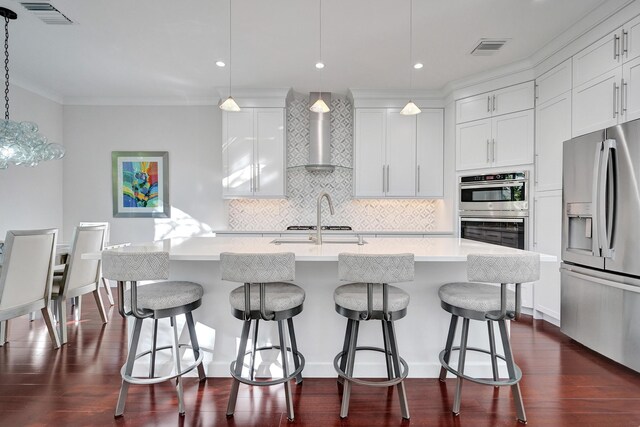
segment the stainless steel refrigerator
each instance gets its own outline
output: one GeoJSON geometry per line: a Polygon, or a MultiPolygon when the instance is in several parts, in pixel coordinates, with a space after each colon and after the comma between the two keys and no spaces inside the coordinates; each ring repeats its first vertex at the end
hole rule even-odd
{"type": "Polygon", "coordinates": [[[570,337],[590,348],[635,370],[640,372],[640,119],[565,141],[563,148],[563,223],[561,281],[561,330],[570,337]]]}

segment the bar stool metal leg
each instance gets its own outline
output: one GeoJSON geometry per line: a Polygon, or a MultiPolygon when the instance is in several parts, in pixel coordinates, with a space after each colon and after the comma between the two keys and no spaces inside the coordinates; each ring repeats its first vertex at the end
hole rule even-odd
{"type": "MultiPolygon", "coordinates": [[[[346,373],[348,377],[353,377],[354,363],[356,350],[359,325],[359,321],[351,320],[350,318],[351,326],[349,333],[349,343],[347,353],[346,373]]],[[[340,416],[342,418],[346,418],[348,415],[350,395],[352,384],[351,380],[345,379],[343,389],[343,393],[340,416]]]]}
{"type": "Polygon", "coordinates": [[[491,361],[493,377],[494,382],[499,380],[497,360],[495,344],[495,339],[493,326],[492,321],[487,321],[489,341],[491,361]]]}
{"type": "MultiPolygon", "coordinates": [[[[449,362],[455,336],[456,329],[459,316],[452,315],[446,343],[445,347],[446,351],[444,357],[444,361],[448,364],[449,362]]],[[[440,371],[439,380],[445,382],[447,374],[447,370],[442,366],[440,371]]]]}
{"type": "MultiPolygon", "coordinates": [[[[470,319],[464,317],[463,321],[460,350],[458,365],[458,371],[460,374],[464,374],[464,370],[467,346],[468,333],[469,327],[470,319]]],[[[463,381],[462,377],[458,376],[456,386],[453,409],[452,411],[456,416],[460,414],[461,394],[461,390],[463,381]]]]}
{"type": "MultiPolygon", "coordinates": [[[[391,355],[396,379],[401,377],[401,367],[394,325],[392,321],[384,321],[387,325],[389,342],[391,349],[391,355]]],[[[401,411],[402,418],[409,420],[410,417],[404,381],[400,381],[397,385],[397,388],[401,411]]]]}
{"type": "MultiPolygon", "coordinates": [[[[248,338],[251,321],[246,319],[243,323],[243,327],[235,367],[235,373],[237,376],[241,376],[248,338]]],[[[232,416],[235,410],[236,401],[240,382],[234,377],[233,381],[228,403],[226,415],[228,416],[232,416]]]]}
{"type": "Polygon", "coordinates": [[[250,370],[249,372],[251,380],[253,381],[255,377],[254,373],[255,367],[255,363],[257,343],[258,337],[259,319],[254,319],[254,325],[252,339],[252,350],[251,355],[250,370]]]}
{"type": "MultiPolygon", "coordinates": [[[[194,359],[197,360],[200,355],[200,349],[195,328],[195,325],[191,311],[190,312],[185,313],[186,321],[190,337],[192,348],[194,355],[194,359]]],[[[204,368],[204,364],[202,361],[197,367],[198,372],[199,380],[202,381],[206,379],[206,374],[204,368]]]]}
{"type": "MultiPolygon", "coordinates": [[[[175,320],[175,316],[170,318],[171,321],[173,332],[174,355],[176,368],[176,373],[181,373],[181,365],[180,360],[181,360],[177,327],[177,324],[175,320]]],[[[183,392],[182,375],[178,375],[176,379],[176,389],[178,398],[179,414],[183,416],[185,412],[184,403],[183,392]]]]}
{"type": "Polygon", "coordinates": [[[153,320],[151,351],[150,355],[150,359],[149,378],[153,378],[155,375],[155,366],[157,346],[157,337],[158,319],[153,320]]]}
{"type": "Polygon", "coordinates": [[[385,359],[387,371],[387,377],[390,381],[393,377],[392,364],[390,349],[389,339],[386,325],[384,320],[381,320],[383,336],[385,355],[385,359]]]}
{"type": "MultiPolygon", "coordinates": [[[[498,321],[504,352],[509,378],[513,380],[516,378],[516,372],[514,366],[514,362],[513,355],[506,326],[505,319],[498,321]]],[[[517,416],[519,421],[526,424],[527,421],[519,383],[519,382],[511,386],[512,391],[516,408],[517,416]]]]}
{"type": "MultiPolygon", "coordinates": [[[[136,318],[134,324],[134,329],[130,345],[124,372],[125,375],[129,376],[132,374],[134,362],[135,361],[142,323],[142,319],[136,318]]],[[[130,383],[123,378],[116,407],[115,417],[121,416],[123,414],[130,383]]]]}
{"type": "MultiPolygon", "coordinates": [[[[284,324],[282,320],[278,320],[278,331],[281,355],[282,361],[283,377],[287,377],[289,374],[288,370],[287,349],[286,341],[284,331],[284,324]]],[[[289,380],[284,382],[285,393],[287,412],[287,417],[291,422],[294,418],[294,411],[292,401],[291,385],[289,380]]],[[[294,360],[296,357],[294,354],[294,360]]]]}
{"type": "MultiPolygon", "coordinates": [[[[293,358],[295,370],[299,369],[299,363],[298,354],[297,343],[294,330],[293,319],[289,318],[287,321],[287,327],[289,334],[291,345],[292,352],[294,356],[293,358]]],[[[296,384],[302,384],[303,380],[301,372],[296,376],[296,384]]]]}
{"type": "MultiPolygon", "coordinates": [[[[345,331],[345,336],[342,353],[343,355],[340,360],[340,367],[341,371],[346,373],[347,359],[348,359],[347,355],[349,348],[351,338],[351,334],[353,327],[352,323],[355,321],[351,319],[347,319],[347,325],[345,331]]],[[[339,384],[343,384],[345,379],[339,376],[337,380],[339,384]]]]}

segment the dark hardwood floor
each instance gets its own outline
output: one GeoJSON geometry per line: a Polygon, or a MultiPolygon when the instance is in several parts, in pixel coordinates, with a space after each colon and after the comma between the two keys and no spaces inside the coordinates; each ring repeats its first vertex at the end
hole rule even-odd
{"type": "MultiPolygon", "coordinates": [[[[354,386],[348,420],[339,419],[340,399],[335,379],[306,378],[302,386],[293,386],[296,415],[294,424],[286,420],[283,386],[252,388],[241,386],[235,418],[226,419],[225,413],[230,383],[228,378],[213,378],[200,385],[195,378],[185,378],[186,417],[178,417],[174,389],[169,383],[152,386],[131,386],[124,417],[113,419],[113,412],[120,384],[119,370],[126,356],[125,324],[115,308],[110,309],[110,324],[102,326],[92,298],[85,298],[82,322],[69,322],[69,343],[59,350],[53,350],[42,319],[30,323],[26,317],[12,320],[8,344],[0,348],[0,426],[91,426],[112,425],[151,426],[178,425],[275,426],[291,424],[309,426],[517,426],[510,389],[496,389],[466,382],[464,386],[461,416],[453,417],[450,412],[454,388],[454,379],[442,384],[436,379],[407,379],[407,388],[411,421],[401,421],[395,390],[354,386]]],[[[516,359],[525,374],[521,386],[530,426],[640,426],[640,374],[614,363],[567,338],[554,326],[526,317],[512,327],[512,344],[516,359]]]]}

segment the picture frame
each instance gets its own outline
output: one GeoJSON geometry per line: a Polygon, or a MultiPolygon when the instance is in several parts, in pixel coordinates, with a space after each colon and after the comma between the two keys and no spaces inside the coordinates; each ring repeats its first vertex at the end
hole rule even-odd
{"type": "Polygon", "coordinates": [[[113,217],[144,218],[170,218],[169,186],[169,166],[168,151],[112,151],[112,181],[113,217]]]}

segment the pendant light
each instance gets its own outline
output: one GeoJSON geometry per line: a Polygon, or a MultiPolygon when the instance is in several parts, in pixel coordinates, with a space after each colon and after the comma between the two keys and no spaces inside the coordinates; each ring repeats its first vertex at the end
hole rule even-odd
{"type": "MultiPolygon", "coordinates": [[[[413,0],[409,0],[410,2],[410,23],[409,27],[410,37],[410,48],[409,63],[410,87],[410,91],[412,91],[412,78],[413,68],[412,63],[413,59],[412,50],[412,36],[413,38],[412,30],[413,12],[412,14],[413,4],[413,0]]],[[[401,115],[415,115],[421,113],[420,108],[410,99],[408,103],[405,106],[400,112],[401,115]]]]}
{"type": "Polygon", "coordinates": [[[241,109],[231,95],[231,65],[232,67],[231,56],[232,49],[231,38],[232,33],[231,26],[232,19],[231,10],[231,0],[229,0],[229,62],[229,95],[227,99],[218,106],[222,110],[230,112],[237,112],[241,111],[241,109]]]}
{"type": "Polygon", "coordinates": [[[0,169],[6,169],[10,164],[19,165],[34,166],[43,161],[59,159],[65,155],[65,148],[58,144],[48,143],[46,138],[38,133],[38,126],[32,122],[17,122],[9,120],[9,53],[8,48],[9,36],[8,27],[9,21],[18,18],[16,13],[4,7],[0,7],[0,15],[5,21],[5,42],[4,46],[5,60],[5,119],[0,121],[0,169]]]}
{"type": "MultiPolygon", "coordinates": [[[[322,70],[324,68],[324,64],[322,60],[322,0],[319,0],[319,60],[315,65],[318,70],[322,70]]],[[[317,113],[326,113],[330,111],[330,109],[322,98],[322,90],[319,91],[318,98],[310,108],[310,111],[317,113]]],[[[320,89],[322,89],[322,73],[320,76],[320,89]]]]}

